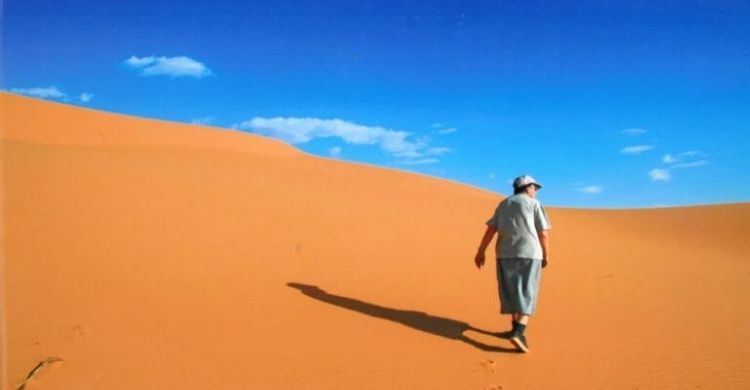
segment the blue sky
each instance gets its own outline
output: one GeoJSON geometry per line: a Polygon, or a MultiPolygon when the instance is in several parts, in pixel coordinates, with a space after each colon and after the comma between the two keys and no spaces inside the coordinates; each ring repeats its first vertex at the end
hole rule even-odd
{"type": "Polygon", "coordinates": [[[3,12],[3,89],[83,106],[139,116],[233,128],[280,138],[312,154],[433,175],[508,194],[512,177],[529,172],[546,185],[539,197],[549,205],[579,207],[647,207],[749,201],[750,195],[750,3],[744,1],[614,1],[570,2],[488,1],[201,1],[5,0],[3,12]]]}

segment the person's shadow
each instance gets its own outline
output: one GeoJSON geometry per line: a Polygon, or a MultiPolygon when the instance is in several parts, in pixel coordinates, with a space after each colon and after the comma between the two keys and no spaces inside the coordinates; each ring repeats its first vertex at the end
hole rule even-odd
{"type": "Polygon", "coordinates": [[[395,322],[420,331],[454,340],[461,341],[481,350],[491,352],[507,352],[518,353],[516,349],[485,344],[467,337],[464,333],[468,331],[472,331],[491,336],[503,338],[509,337],[508,332],[494,333],[474,327],[467,323],[453,319],[435,316],[422,312],[389,308],[347,297],[330,294],[316,286],[291,282],[287,285],[314,299],[343,308],[361,313],[370,316],[395,322]]]}

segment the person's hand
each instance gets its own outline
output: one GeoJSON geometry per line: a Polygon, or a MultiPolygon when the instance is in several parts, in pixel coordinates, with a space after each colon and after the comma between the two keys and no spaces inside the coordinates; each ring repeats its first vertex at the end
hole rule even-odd
{"type": "Polygon", "coordinates": [[[542,268],[546,268],[548,264],[548,258],[547,260],[546,258],[542,260],[542,268]]]}
{"type": "Polygon", "coordinates": [[[478,269],[481,269],[485,262],[485,256],[484,252],[480,252],[482,251],[478,252],[477,253],[474,260],[474,261],[478,269]]]}

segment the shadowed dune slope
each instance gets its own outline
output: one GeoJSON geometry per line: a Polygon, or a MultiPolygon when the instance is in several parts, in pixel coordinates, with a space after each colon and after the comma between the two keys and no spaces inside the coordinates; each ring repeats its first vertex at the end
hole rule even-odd
{"type": "Polygon", "coordinates": [[[115,115],[1,93],[5,303],[7,338],[7,386],[17,387],[37,364],[50,356],[62,359],[42,366],[26,384],[27,389],[237,388],[242,389],[341,388],[466,389],[598,389],[750,389],[750,340],[749,252],[750,204],[621,211],[549,208],[553,225],[551,266],[544,270],[538,310],[528,329],[531,354],[515,354],[509,342],[493,334],[508,329],[508,319],[499,315],[493,262],[479,272],[471,263],[485,224],[501,195],[434,178],[310,156],[280,142],[240,132],[115,115]]]}

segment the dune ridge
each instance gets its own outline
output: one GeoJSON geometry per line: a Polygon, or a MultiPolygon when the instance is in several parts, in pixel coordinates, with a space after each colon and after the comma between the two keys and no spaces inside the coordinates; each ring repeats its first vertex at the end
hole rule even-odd
{"type": "Polygon", "coordinates": [[[27,389],[111,388],[398,388],[487,389],[612,388],[619,389],[750,388],[750,343],[744,338],[750,319],[748,244],[744,234],[750,227],[750,204],[643,210],[587,210],[551,208],[553,258],[543,274],[539,310],[529,326],[530,355],[512,353],[508,342],[491,334],[508,329],[507,319],[499,316],[493,264],[478,272],[471,261],[485,224],[501,195],[434,178],[313,157],[280,142],[240,132],[129,117],[0,93],[5,244],[5,285],[8,387],[15,388],[40,361],[52,356],[63,359],[40,370],[26,385],[27,389]]]}

